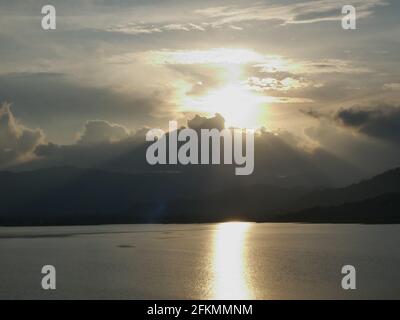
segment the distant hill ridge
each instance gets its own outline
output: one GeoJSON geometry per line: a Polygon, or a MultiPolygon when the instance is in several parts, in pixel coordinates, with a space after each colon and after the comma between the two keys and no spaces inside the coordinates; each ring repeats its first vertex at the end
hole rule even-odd
{"type": "Polygon", "coordinates": [[[396,213],[400,200],[400,168],[390,170],[371,178],[343,188],[330,188],[315,190],[300,187],[288,188],[264,185],[256,185],[228,186],[224,189],[213,189],[211,179],[216,177],[198,175],[188,182],[188,177],[177,172],[134,174],[117,173],[100,170],[69,167],[58,167],[26,172],[0,172],[0,192],[1,196],[0,217],[0,225],[39,225],[125,223],[214,222],[236,219],[252,221],[271,221],[336,222],[341,221],[369,223],[397,223],[398,219],[396,213]]]}
{"type": "Polygon", "coordinates": [[[322,207],[316,207],[293,213],[281,216],[279,219],[280,222],[297,222],[320,223],[354,223],[377,224],[387,224],[400,223],[400,192],[398,193],[393,193],[385,194],[369,199],[361,201],[342,204],[338,206],[322,207]]]}
{"type": "Polygon", "coordinates": [[[298,201],[294,203],[292,209],[307,208],[317,206],[329,206],[364,200],[370,198],[385,194],[386,193],[393,193],[400,192],[400,168],[396,168],[373,177],[352,185],[341,188],[333,188],[312,192],[304,196],[298,201]]]}

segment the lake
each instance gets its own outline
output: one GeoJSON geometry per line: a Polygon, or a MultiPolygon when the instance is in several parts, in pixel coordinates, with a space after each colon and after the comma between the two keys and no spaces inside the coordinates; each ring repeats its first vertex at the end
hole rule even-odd
{"type": "Polygon", "coordinates": [[[0,227],[0,299],[315,299],[400,299],[400,225],[359,225],[240,223],[222,223],[217,224],[123,225],[52,227],[0,227]],[[43,265],[53,265],[56,269],[57,290],[48,291],[41,289],[41,270],[43,265]],[[343,290],[341,286],[341,268],[349,264],[356,268],[356,290],[343,290]]]}

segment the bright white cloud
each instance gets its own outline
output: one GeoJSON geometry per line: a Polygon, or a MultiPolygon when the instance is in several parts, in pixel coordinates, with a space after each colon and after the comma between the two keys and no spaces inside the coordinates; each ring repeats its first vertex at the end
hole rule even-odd
{"type": "Polygon", "coordinates": [[[129,137],[129,132],[123,125],[113,124],[103,120],[91,120],[86,122],[84,130],[79,136],[78,143],[83,144],[92,144],[104,142],[114,142],[122,140],[129,137]]]}
{"type": "Polygon", "coordinates": [[[41,130],[33,130],[24,126],[17,121],[11,111],[9,104],[5,103],[0,108],[0,167],[14,164],[32,159],[34,156],[34,149],[44,140],[44,136],[41,130]]]}

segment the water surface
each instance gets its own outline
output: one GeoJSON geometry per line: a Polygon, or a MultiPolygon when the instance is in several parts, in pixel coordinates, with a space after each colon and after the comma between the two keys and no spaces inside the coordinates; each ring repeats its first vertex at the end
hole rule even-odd
{"type": "Polygon", "coordinates": [[[222,224],[165,225],[117,225],[109,226],[0,228],[0,299],[227,299],[345,299],[400,298],[400,225],[335,225],[226,223],[222,224]],[[41,267],[48,264],[55,265],[57,273],[57,288],[54,292],[41,290],[41,267]],[[357,290],[345,291],[341,288],[341,267],[347,264],[355,265],[357,272],[357,290]]]}

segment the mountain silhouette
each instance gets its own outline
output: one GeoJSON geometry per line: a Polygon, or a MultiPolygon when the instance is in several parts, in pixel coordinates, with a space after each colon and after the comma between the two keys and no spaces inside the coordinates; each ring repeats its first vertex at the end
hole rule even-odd
{"type": "Polygon", "coordinates": [[[340,188],[332,188],[311,192],[291,205],[293,210],[319,206],[330,206],[342,204],[350,202],[360,201],[364,200],[388,193],[393,193],[400,192],[400,168],[396,168],[385,172],[374,177],[346,187],[340,188]]]}
{"type": "Polygon", "coordinates": [[[130,174],[91,169],[81,169],[73,167],[58,167],[24,172],[0,172],[2,203],[0,210],[0,225],[62,225],[132,223],[180,223],[217,222],[231,220],[240,220],[264,222],[270,221],[317,222],[386,223],[397,223],[400,198],[400,168],[394,169],[355,184],[340,188],[281,187],[261,184],[232,186],[221,178],[218,167],[211,177],[193,169],[189,175],[173,171],[130,174]]]}
{"type": "Polygon", "coordinates": [[[356,202],[342,204],[338,206],[320,207],[316,207],[285,215],[280,217],[278,221],[285,222],[298,222],[321,223],[356,223],[375,224],[400,223],[400,193],[389,193],[374,198],[356,202]]]}

